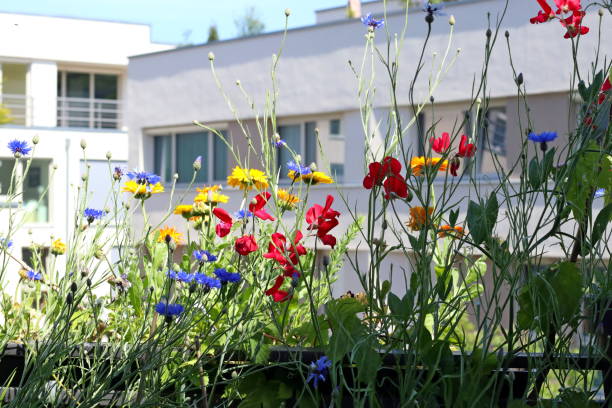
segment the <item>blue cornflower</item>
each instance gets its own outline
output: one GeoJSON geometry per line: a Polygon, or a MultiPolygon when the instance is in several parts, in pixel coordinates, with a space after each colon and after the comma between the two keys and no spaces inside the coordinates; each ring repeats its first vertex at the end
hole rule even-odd
{"type": "Polygon", "coordinates": [[[38,273],[32,270],[30,270],[26,272],[26,278],[33,281],[38,281],[42,280],[42,274],[40,273],[38,273]]]}
{"type": "Polygon", "coordinates": [[[240,220],[247,218],[249,218],[253,216],[253,213],[250,211],[243,209],[240,210],[234,213],[235,218],[239,219],[240,220]]]}
{"type": "Polygon", "coordinates": [[[195,282],[202,285],[206,288],[209,289],[214,288],[218,289],[221,288],[221,282],[217,279],[213,278],[201,273],[196,273],[195,276],[195,282]]]}
{"type": "Polygon", "coordinates": [[[197,250],[193,251],[193,257],[197,260],[202,263],[207,262],[213,262],[217,260],[217,256],[212,254],[209,252],[205,250],[197,250]]]}
{"type": "Polygon", "coordinates": [[[177,272],[173,270],[169,270],[166,275],[169,279],[178,280],[178,272],[177,272]]]}
{"type": "Polygon", "coordinates": [[[168,317],[177,316],[183,313],[184,309],[183,305],[177,304],[170,304],[166,302],[160,302],[155,305],[155,311],[159,314],[168,317]]]}
{"type": "Polygon", "coordinates": [[[15,156],[18,157],[24,156],[29,154],[32,149],[28,144],[26,141],[22,141],[15,139],[8,143],[8,147],[15,156]]]}
{"type": "Polygon", "coordinates": [[[604,196],[605,196],[606,192],[604,188],[600,188],[596,190],[594,194],[594,198],[600,198],[604,196]]]}
{"type": "Polygon", "coordinates": [[[373,18],[372,14],[368,13],[366,16],[361,18],[362,23],[367,26],[372,27],[373,31],[384,26],[384,19],[377,20],[373,18]]]}
{"type": "Polygon", "coordinates": [[[287,144],[286,143],[283,139],[277,138],[272,142],[274,147],[279,148],[283,147],[287,144]]]}
{"type": "Polygon", "coordinates": [[[429,1],[424,5],[422,10],[428,14],[428,16],[442,16],[446,14],[441,11],[444,7],[442,4],[433,4],[429,1]]]}
{"type": "Polygon", "coordinates": [[[539,134],[537,134],[533,132],[531,132],[528,136],[528,140],[538,143],[544,143],[552,141],[557,138],[557,133],[555,132],[543,132],[539,134]]]}
{"type": "Polygon", "coordinates": [[[179,271],[177,275],[177,280],[185,283],[189,283],[193,281],[195,279],[195,275],[184,271],[179,271]]]}
{"type": "Polygon", "coordinates": [[[288,163],[287,161],[287,168],[292,171],[293,171],[298,175],[307,175],[312,173],[312,171],[309,167],[300,165],[300,164],[293,161],[289,161],[288,163]]]}
{"type": "Polygon", "coordinates": [[[114,166],[113,178],[116,180],[120,180],[124,174],[125,172],[125,171],[122,167],[116,166],[115,168],[114,166]]]}
{"type": "Polygon", "coordinates": [[[13,244],[12,240],[11,240],[7,238],[0,237],[0,249],[7,249],[11,248],[13,244]]]}
{"type": "Polygon", "coordinates": [[[142,184],[155,184],[161,181],[161,177],[153,173],[142,171],[135,171],[127,172],[127,176],[132,180],[136,180],[137,183],[142,184]]]}
{"type": "Polygon", "coordinates": [[[328,371],[332,364],[327,356],[323,356],[310,364],[310,373],[307,379],[307,383],[312,380],[314,388],[317,389],[319,381],[325,381],[328,371]]]}
{"type": "Polygon", "coordinates": [[[86,218],[89,224],[91,224],[94,220],[99,219],[100,219],[107,213],[104,211],[90,208],[86,208],[84,211],[84,215],[86,218]]]}
{"type": "Polygon", "coordinates": [[[242,276],[238,273],[232,273],[223,268],[217,268],[219,269],[215,269],[214,273],[221,282],[222,283],[236,283],[240,281],[242,276]]]}

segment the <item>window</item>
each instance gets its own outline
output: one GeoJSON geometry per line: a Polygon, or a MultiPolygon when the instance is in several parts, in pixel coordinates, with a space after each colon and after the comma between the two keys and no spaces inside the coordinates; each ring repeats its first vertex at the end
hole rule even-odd
{"type": "Polygon", "coordinates": [[[33,159],[23,184],[23,204],[27,213],[24,220],[25,222],[36,223],[44,223],[49,221],[49,198],[47,190],[49,183],[49,176],[50,160],[33,159]]]}
{"type": "Polygon", "coordinates": [[[342,182],[344,175],[344,164],[340,163],[330,163],[330,171],[332,178],[336,181],[334,182],[338,183],[342,182]]]}
{"type": "Polygon", "coordinates": [[[86,162],[81,159],[80,166],[81,175],[86,173],[86,165],[89,165],[88,190],[88,194],[86,207],[102,209],[106,206],[111,205],[111,191],[113,182],[112,173],[115,167],[125,168],[128,162],[122,161],[115,161],[109,162],[105,160],[89,160],[86,162]]]}
{"type": "Polygon", "coordinates": [[[29,68],[27,64],[3,63],[0,66],[1,77],[0,75],[0,107],[8,110],[8,115],[10,119],[10,124],[19,125],[29,125],[31,109],[31,107],[27,93],[27,75],[29,68]]]}
{"type": "Polygon", "coordinates": [[[118,75],[60,71],[58,75],[58,87],[57,91],[58,99],[58,126],[71,127],[98,128],[116,129],[120,126],[119,79],[118,75]]]}
{"type": "Polygon", "coordinates": [[[286,164],[294,159],[292,151],[296,154],[301,156],[301,164],[306,166],[316,161],[316,149],[317,145],[316,136],[316,122],[306,122],[302,124],[282,125],[278,127],[278,132],[280,136],[285,142],[289,149],[285,148],[279,150],[278,161],[278,165],[281,170],[280,178],[287,178],[288,170],[286,164]]]}
{"type": "MultiPolygon", "coordinates": [[[[496,173],[495,167],[498,160],[502,166],[506,167],[506,126],[507,120],[505,108],[498,107],[487,110],[483,117],[479,114],[479,122],[476,126],[477,139],[476,166],[477,173],[482,174],[492,174],[496,173]]],[[[465,133],[471,137],[473,125],[470,113],[466,112],[465,133]]]]}
{"type": "MultiPolygon", "coordinates": [[[[195,183],[205,183],[223,180],[227,177],[228,169],[228,150],[224,141],[212,133],[205,131],[195,132],[176,132],[153,136],[153,150],[154,172],[160,176],[163,182],[171,182],[173,173],[179,173],[177,182],[185,184],[190,182],[193,175],[193,164],[197,156],[202,156],[202,167],[196,176],[195,183]]],[[[226,138],[226,132],[222,131],[221,134],[226,138]]]]}
{"type": "Polygon", "coordinates": [[[329,131],[330,137],[340,138],[342,137],[341,132],[341,123],[340,119],[333,119],[329,121],[329,131]]]}

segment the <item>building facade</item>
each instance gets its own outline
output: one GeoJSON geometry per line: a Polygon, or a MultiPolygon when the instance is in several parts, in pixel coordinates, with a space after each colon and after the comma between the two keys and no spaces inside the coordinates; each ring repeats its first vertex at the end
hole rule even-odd
{"type": "MultiPolygon", "coordinates": [[[[192,121],[197,120],[224,132],[238,151],[245,151],[243,129],[237,122],[238,117],[247,131],[257,134],[256,112],[262,112],[272,85],[270,72],[274,54],[278,53],[284,33],[278,32],[256,36],[130,57],[127,90],[128,96],[129,166],[155,171],[170,183],[173,174],[178,173],[178,197],[190,177],[192,162],[198,154],[204,157],[204,171],[198,177],[197,184],[225,183],[226,176],[235,163],[225,147],[208,133],[192,125],[192,121]],[[218,88],[207,57],[212,51],[217,78],[235,108],[233,113],[218,88]],[[251,98],[244,98],[243,89],[251,98]]],[[[308,163],[313,162],[336,177],[338,185],[313,187],[309,199],[313,203],[324,203],[326,194],[343,195],[351,208],[359,213],[367,212],[367,193],[361,186],[367,164],[364,155],[364,128],[359,104],[358,83],[352,69],[360,66],[364,53],[366,29],[359,20],[346,18],[344,7],[318,11],[316,25],[288,30],[276,76],[279,93],[276,109],[278,132],[308,163]],[[319,130],[321,149],[316,145],[315,128],[319,130]]],[[[533,131],[557,131],[561,137],[553,145],[563,145],[573,125],[575,106],[569,87],[572,72],[571,43],[563,38],[563,28],[558,24],[531,25],[528,18],[537,14],[537,3],[521,0],[522,7],[508,7],[490,59],[486,92],[490,100],[486,116],[488,143],[479,146],[477,161],[478,181],[483,193],[498,181],[492,180],[494,157],[507,168],[518,159],[522,141],[519,123],[525,123],[524,109],[519,102],[503,31],[508,30],[513,64],[525,79],[533,131]]],[[[436,132],[451,131],[469,115],[473,83],[479,80],[484,62],[488,12],[493,23],[504,11],[505,0],[460,0],[446,5],[446,16],[436,17],[432,25],[428,48],[424,56],[424,71],[414,87],[415,103],[426,103],[430,100],[429,77],[448,48],[450,52],[446,62],[457,58],[443,74],[441,83],[431,92],[436,108],[426,107],[418,117],[413,117],[409,95],[409,85],[417,64],[427,28],[421,9],[410,10],[404,38],[400,39],[398,100],[404,123],[419,122],[424,126],[411,126],[403,137],[414,152],[418,151],[423,130],[435,124],[436,132]],[[449,15],[453,15],[456,22],[450,37],[449,15]]],[[[389,96],[390,82],[381,63],[375,62],[376,75],[373,81],[376,92],[367,130],[375,143],[383,141],[390,108],[389,96]]],[[[382,279],[394,273],[394,289],[401,291],[410,268],[403,254],[394,254],[387,265],[381,265],[382,279]]],[[[577,62],[587,68],[597,45],[597,35],[581,36],[582,59],[577,62]]],[[[385,27],[392,33],[401,33],[406,17],[402,10],[387,10],[385,27]]],[[[160,219],[167,209],[169,195],[161,195],[148,200],[150,216],[160,219]]],[[[338,291],[358,290],[358,282],[349,265],[337,284],[338,291]]],[[[466,198],[459,207],[465,212],[472,189],[466,181],[455,194],[466,198]]],[[[361,12],[381,15],[381,2],[362,3],[361,12]]],[[[241,193],[226,189],[224,193],[232,196],[227,209],[238,209],[241,193]]],[[[355,242],[353,254],[362,266],[368,266],[368,252],[358,250],[355,242]]],[[[386,52],[387,33],[380,29],[376,34],[375,44],[386,52]]],[[[585,18],[585,25],[597,26],[599,17],[594,9],[585,18]]],[[[612,36],[612,24],[602,24],[602,39],[612,36]]],[[[546,248],[545,256],[553,259],[561,254],[559,248],[546,248]]],[[[601,55],[612,55],[611,43],[602,42],[601,55]]],[[[344,216],[339,233],[348,226],[350,217],[344,216]]],[[[502,223],[496,233],[501,236],[508,227],[502,223]]],[[[337,199],[338,209],[346,213],[345,205],[337,199]]],[[[408,219],[408,208],[398,210],[408,219]]],[[[470,126],[465,126],[464,133],[470,133],[470,126]]]]}
{"type": "MultiPolygon", "coordinates": [[[[103,208],[109,186],[107,152],[111,154],[114,165],[126,166],[128,144],[125,115],[126,74],[129,55],[165,50],[171,46],[152,43],[150,39],[150,27],[146,25],[17,14],[0,13],[0,36],[4,39],[0,45],[0,103],[10,117],[10,122],[0,127],[0,237],[5,236],[9,227],[10,207],[22,207],[25,211],[18,225],[12,225],[13,254],[27,262],[32,245],[49,246],[51,237],[66,239],[72,229],[77,187],[86,166],[90,167],[92,192],[87,199],[90,207],[103,208]],[[13,139],[26,140],[31,145],[35,135],[39,140],[29,170],[22,184],[21,200],[8,203],[7,194],[15,160],[6,145],[13,139]],[[87,165],[81,146],[81,140],[86,144],[87,165]]],[[[26,160],[19,160],[16,171],[23,175],[26,160]]]]}

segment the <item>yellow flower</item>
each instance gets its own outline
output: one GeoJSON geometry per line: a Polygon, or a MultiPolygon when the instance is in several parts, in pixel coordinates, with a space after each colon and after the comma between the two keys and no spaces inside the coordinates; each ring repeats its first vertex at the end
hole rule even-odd
{"type": "Polygon", "coordinates": [[[66,244],[60,239],[59,238],[55,240],[54,240],[51,245],[51,253],[55,255],[62,255],[66,252],[67,248],[66,244]]]}
{"type": "Polygon", "coordinates": [[[145,199],[149,198],[153,194],[155,194],[164,192],[164,188],[161,183],[151,184],[140,184],[133,180],[127,180],[122,189],[123,192],[129,192],[133,194],[135,198],[140,199],[145,199]]]}
{"type": "Polygon", "coordinates": [[[174,209],[173,213],[179,215],[183,216],[184,218],[189,219],[191,216],[193,212],[193,205],[179,205],[174,209]]]}
{"type": "Polygon", "coordinates": [[[452,227],[449,225],[443,225],[439,227],[439,229],[438,236],[442,238],[446,237],[447,235],[452,237],[460,237],[464,234],[464,230],[463,227],[459,226],[452,227]],[[448,235],[449,231],[452,235],[448,235]]]}
{"type": "MultiPolygon", "coordinates": [[[[419,157],[413,157],[411,160],[411,167],[413,175],[417,176],[421,176],[424,166],[434,167],[438,165],[442,159],[438,157],[430,158],[426,158],[421,156],[419,157]]],[[[448,164],[448,160],[444,160],[440,165],[437,171],[446,171],[448,164]]]]}
{"type": "Polygon", "coordinates": [[[298,175],[295,171],[291,170],[287,176],[295,181],[301,180],[305,183],[312,185],[321,184],[329,184],[334,183],[334,180],[329,176],[322,172],[314,171],[308,174],[298,175]]]}
{"type": "Polygon", "coordinates": [[[182,234],[173,227],[164,226],[164,227],[159,229],[159,236],[157,240],[159,242],[166,242],[173,241],[177,244],[180,244],[182,241],[182,234]]]}
{"type": "Polygon", "coordinates": [[[298,202],[300,201],[298,197],[289,193],[287,190],[282,189],[278,189],[276,196],[278,200],[281,207],[289,210],[293,209],[298,202]]]}
{"type": "Polygon", "coordinates": [[[432,207],[428,207],[426,212],[424,207],[419,206],[415,206],[410,208],[410,217],[406,224],[412,231],[419,231],[424,225],[425,227],[428,217],[430,220],[434,209],[432,207]]]}
{"type": "Polygon", "coordinates": [[[236,166],[232,171],[231,175],[227,179],[228,185],[245,190],[250,190],[254,187],[259,190],[265,190],[268,186],[268,178],[263,171],[255,169],[244,169],[238,166],[236,166]]]}
{"type": "Polygon", "coordinates": [[[229,196],[224,195],[217,192],[221,189],[221,185],[212,185],[214,186],[209,186],[202,188],[195,188],[200,193],[195,197],[194,202],[204,202],[216,204],[221,203],[227,203],[229,200],[229,196]]]}

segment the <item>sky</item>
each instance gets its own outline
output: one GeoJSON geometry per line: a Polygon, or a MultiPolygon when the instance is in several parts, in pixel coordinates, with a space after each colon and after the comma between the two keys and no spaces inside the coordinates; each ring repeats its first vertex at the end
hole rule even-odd
{"type": "Polygon", "coordinates": [[[201,43],[206,41],[210,24],[216,24],[221,40],[235,37],[237,32],[234,21],[244,15],[247,9],[254,5],[257,17],[265,23],[265,31],[275,31],[284,28],[284,10],[289,7],[292,11],[289,22],[289,28],[315,24],[314,10],[345,5],[347,0],[1,0],[0,5],[0,12],[12,12],[66,17],[87,18],[116,21],[149,24],[152,29],[152,40],[156,42],[175,44],[201,43]]]}

